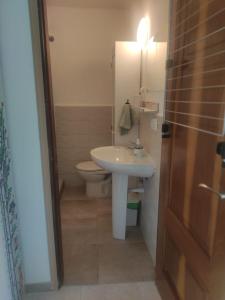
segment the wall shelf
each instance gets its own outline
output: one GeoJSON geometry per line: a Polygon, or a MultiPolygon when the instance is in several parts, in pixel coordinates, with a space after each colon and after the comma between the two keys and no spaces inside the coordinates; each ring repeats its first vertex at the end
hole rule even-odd
{"type": "Polygon", "coordinates": [[[143,107],[139,107],[140,112],[145,113],[153,113],[151,114],[155,113],[158,113],[158,109],[149,108],[143,107]]]}
{"type": "Polygon", "coordinates": [[[150,107],[134,106],[134,110],[135,109],[142,113],[146,113],[155,114],[159,112],[159,104],[157,103],[151,103],[150,107]]]}

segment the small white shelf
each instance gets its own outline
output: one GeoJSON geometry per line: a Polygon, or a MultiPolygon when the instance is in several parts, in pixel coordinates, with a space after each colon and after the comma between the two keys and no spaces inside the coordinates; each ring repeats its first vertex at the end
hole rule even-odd
{"type": "Polygon", "coordinates": [[[158,110],[154,109],[152,109],[144,107],[140,107],[140,111],[144,113],[158,113],[158,110]]]}
{"type": "Polygon", "coordinates": [[[159,111],[160,110],[151,108],[143,107],[139,107],[135,106],[134,108],[138,110],[143,113],[150,113],[155,114],[153,113],[158,113],[159,111]]]}

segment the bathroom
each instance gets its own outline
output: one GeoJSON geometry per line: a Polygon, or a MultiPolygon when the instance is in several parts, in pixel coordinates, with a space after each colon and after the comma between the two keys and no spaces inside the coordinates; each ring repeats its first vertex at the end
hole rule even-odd
{"type": "Polygon", "coordinates": [[[225,300],[225,292],[225,111],[225,2],[219,0],[88,0],[1,0],[0,5],[0,128],[1,135],[0,194],[0,300],[42,300],[47,299],[100,300],[165,300],[225,300]]]}
{"type": "MultiPolygon", "coordinates": [[[[160,164],[161,148],[161,132],[163,116],[167,46],[169,5],[167,1],[101,1],[47,0],[47,14],[55,126],[57,160],[59,179],[63,262],[64,268],[64,285],[80,285],[149,281],[154,280],[154,268],[156,261],[160,164]],[[90,152],[96,148],[115,145],[128,147],[132,152],[137,140],[145,148],[139,152],[150,155],[154,165],[154,174],[149,178],[129,176],[129,182],[125,192],[129,189],[128,198],[139,203],[135,212],[126,208],[127,214],[132,213],[130,224],[125,228],[126,234],[122,237],[115,237],[113,226],[118,222],[118,227],[122,226],[118,220],[114,222],[112,216],[112,173],[94,162],[90,152]],[[132,120],[129,129],[122,133],[121,125],[122,111],[127,108],[132,114],[132,120]]],[[[117,186],[114,190],[121,191],[117,186]]],[[[122,186],[127,184],[121,181],[122,186]]]]}

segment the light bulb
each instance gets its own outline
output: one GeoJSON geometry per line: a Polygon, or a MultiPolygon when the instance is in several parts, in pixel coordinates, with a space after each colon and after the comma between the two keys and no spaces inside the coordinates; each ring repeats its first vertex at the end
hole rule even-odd
{"type": "Polygon", "coordinates": [[[137,32],[137,41],[141,48],[144,49],[147,45],[149,40],[150,34],[150,19],[147,17],[145,17],[140,20],[137,32]]]}

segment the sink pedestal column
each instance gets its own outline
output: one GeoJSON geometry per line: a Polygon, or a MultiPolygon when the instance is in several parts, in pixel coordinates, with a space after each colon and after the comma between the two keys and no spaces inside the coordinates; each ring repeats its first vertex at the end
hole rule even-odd
{"type": "Polygon", "coordinates": [[[113,236],[116,240],[117,239],[125,240],[126,236],[126,226],[127,206],[127,202],[128,180],[128,175],[113,173],[112,176],[112,209],[113,231],[113,236]]]}

